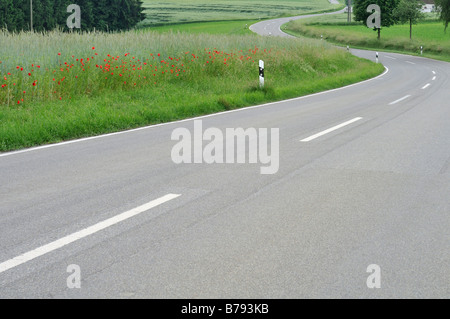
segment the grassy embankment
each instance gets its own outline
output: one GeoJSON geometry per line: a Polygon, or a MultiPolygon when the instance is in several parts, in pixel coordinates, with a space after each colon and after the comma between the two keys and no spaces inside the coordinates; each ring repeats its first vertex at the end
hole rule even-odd
{"type": "Polygon", "coordinates": [[[434,19],[426,19],[413,26],[412,37],[411,41],[409,37],[409,24],[397,25],[382,29],[381,35],[381,39],[377,40],[376,32],[359,23],[347,24],[347,14],[334,15],[312,18],[290,22],[283,27],[285,31],[291,34],[317,38],[323,35],[327,41],[345,46],[348,45],[355,48],[374,49],[385,51],[405,53],[416,55],[420,55],[420,46],[424,46],[424,52],[423,56],[442,60],[446,61],[450,61],[450,32],[445,33],[443,23],[434,19]]]}

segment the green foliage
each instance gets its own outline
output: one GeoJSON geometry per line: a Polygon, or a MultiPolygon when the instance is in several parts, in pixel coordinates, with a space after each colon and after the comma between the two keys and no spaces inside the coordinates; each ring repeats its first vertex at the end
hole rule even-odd
{"type": "Polygon", "coordinates": [[[419,20],[424,18],[424,14],[420,11],[422,7],[422,3],[417,0],[400,0],[398,7],[394,9],[393,14],[396,20],[401,23],[409,23],[410,27],[410,39],[412,39],[412,25],[417,24],[419,20]]]}
{"type": "Polygon", "coordinates": [[[446,31],[450,21],[450,0],[436,0],[435,2],[438,9],[440,13],[440,19],[444,22],[445,28],[446,31]]]}
{"type": "MultiPolygon", "coordinates": [[[[381,27],[389,27],[393,25],[398,22],[398,18],[394,15],[394,11],[398,6],[400,0],[354,0],[354,8],[355,20],[363,22],[365,24],[371,13],[367,11],[368,5],[375,4],[379,6],[381,11],[380,13],[381,17],[381,27]]],[[[375,28],[374,30],[378,32],[378,38],[380,38],[380,34],[381,28],[375,28]]]]}
{"type": "Polygon", "coordinates": [[[424,14],[420,10],[422,7],[422,3],[418,0],[400,0],[398,7],[394,9],[393,16],[401,23],[409,23],[411,22],[415,24],[421,19],[424,18],[424,14]]]}
{"type": "MultiPolygon", "coordinates": [[[[136,0],[33,0],[33,30],[38,32],[60,28],[68,30],[66,24],[67,18],[71,15],[67,11],[67,7],[71,4],[79,5],[81,9],[81,28],[83,31],[92,30],[108,31],[127,30],[135,26],[136,24],[145,19],[145,15],[143,14],[142,1],[136,0]]],[[[14,32],[30,30],[30,0],[0,0],[0,27],[14,32]]]]}

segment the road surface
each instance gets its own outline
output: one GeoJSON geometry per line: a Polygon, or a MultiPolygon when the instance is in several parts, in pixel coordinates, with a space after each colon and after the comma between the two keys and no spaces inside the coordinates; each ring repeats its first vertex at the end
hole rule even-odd
{"type": "MultiPolygon", "coordinates": [[[[203,128],[279,128],[279,171],[271,175],[260,175],[260,164],[176,164],[171,160],[172,132],[178,128],[194,129],[194,119],[0,155],[0,298],[450,298],[449,250],[450,208],[450,64],[412,56],[380,53],[380,61],[388,68],[382,76],[359,84],[315,95],[202,117],[203,128]],[[367,272],[370,265],[378,265],[380,273],[367,272]],[[381,288],[368,288],[367,281],[380,284],[381,288]]],[[[280,21],[259,23],[253,29],[279,31],[280,21]]],[[[352,50],[358,56],[375,59],[375,52],[352,50]]]]}

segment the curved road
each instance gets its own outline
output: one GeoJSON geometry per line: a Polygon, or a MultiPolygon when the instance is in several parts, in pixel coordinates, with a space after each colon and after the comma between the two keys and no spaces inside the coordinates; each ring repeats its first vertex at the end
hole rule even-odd
{"type": "MultiPolygon", "coordinates": [[[[380,60],[389,70],[382,76],[359,84],[310,96],[202,117],[203,128],[279,128],[280,155],[279,171],[272,175],[260,175],[260,164],[174,164],[171,158],[173,130],[184,127],[194,132],[194,119],[0,155],[0,298],[344,298],[450,298],[449,252],[450,206],[450,64],[412,56],[381,53],[380,60]],[[369,265],[379,265],[381,288],[369,288],[367,283],[378,283],[369,265]]],[[[283,20],[258,23],[252,29],[275,33],[283,20]]],[[[374,59],[374,52],[353,50],[355,55],[374,59]]]]}
{"type": "Polygon", "coordinates": [[[318,14],[303,15],[299,16],[282,18],[268,20],[259,22],[250,26],[250,30],[260,35],[269,36],[275,36],[288,37],[295,38],[295,37],[283,32],[281,29],[281,26],[291,21],[319,16],[328,15],[332,15],[337,14],[344,13],[345,9],[334,12],[318,14]]]}

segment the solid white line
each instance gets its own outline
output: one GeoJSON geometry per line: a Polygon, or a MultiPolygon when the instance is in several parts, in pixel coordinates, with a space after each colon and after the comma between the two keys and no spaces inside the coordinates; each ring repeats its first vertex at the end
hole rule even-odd
{"type": "Polygon", "coordinates": [[[425,89],[431,85],[429,82],[428,84],[427,84],[423,87],[421,88],[424,89],[425,89]]]}
{"type": "Polygon", "coordinates": [[[407,63],[415,65],[415,63],[408,61],[404,61],[407,63]]]}
{"type": "Polygon", "coordinates": [[[432,81],[436,80],[436,76],[435,75],[432,79],[432,81]]]}
{"type": "Polygon", "coordinates": [[[410,97],[412,95],[407,95],[397,100],[390,103],[389,104],[389,105],[393,105],[406,99],[410,97]]]}
{"type": "Polygon", "coordinates": [[[138,207],[125,212],[77,232],[30,251],[4,262],[0,264],[0,273],[4,272],[10,269],[22,264],[67,245],[85,237],[86,237],[125,220],[135,216],[146,211],[178,197],[182,195],[174,194],[168,194],[164,196],[138,207]]]}
{"type": "Polygon", "coordinates": [[[353,119],[323,131],[313,135],[309,137],[302,140],[300,141],[303,142],[308,142],[313,140],[319,137],[334,131],[348,125],[353,123],[362,119],[362,117],[358,117],[353,119]]]}

